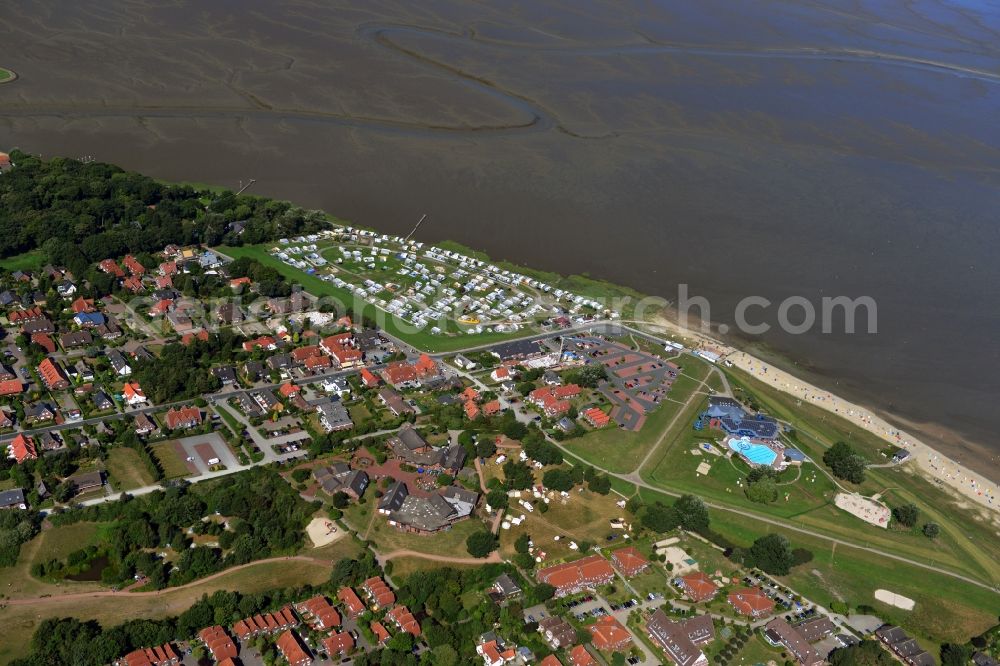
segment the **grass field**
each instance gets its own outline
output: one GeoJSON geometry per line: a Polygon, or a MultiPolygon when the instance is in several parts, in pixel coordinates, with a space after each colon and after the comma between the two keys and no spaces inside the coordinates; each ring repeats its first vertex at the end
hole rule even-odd
{"type": "MultiPolygon", "coordinates": [[[[46,261],[45,253],[41,250],[36,249],[22,254],[0,259],[0,267],[9,271],[17,271],[15,270],[29,271],[36,270],[42,267],[46,261]]],[[[0,81],[2,81],[5,70],[0,69],[0,81]]]]}
{"type": "MultiPolygon", "coordinates": [[[[438,562],[417,557],[399,557],[391,560],[392,566],[392,570],[391,577],[394,582],[398,582],[407,576],[420,572],[434,570],[442,568],[465,569],[473,568],[480,565],[446,563],[438,562]]],[[[475,591],[476,598],[480,601],[482,600],[482,594],[475,591]]]]}
{"type": "Polygon", "coordinates": [[[424,553],[460,557],[470,557],[465,544],[466,538],[474,532],[487,529],[484,523],[475,517],[456,523],[451,529],[430,535],[406,533],[389,525],[385,516],[376,513],[377,503],[372,500],[364,504],[353,503],[344,513],[344,519],[355,532],[364,539],[374,542],[379,552],[384,554],[397,550],[411,550],[424,553]]]}
{"type": "Polygon", "coordinates": [[[215,404],[214,409],[220,416],[232,433],[237,435],[242,432],[242,426],[233,414],[226,408],[219,404],[215,404]]]}
{"type": "Polygon", "coordinates": [[[159,462],[164,472],[164,477],[168,479],[187,476],[191,474],[184,461],[175,450],[173,440],[170,440],[152,445],[150,448],[153,454],[159,462]]]}
{"type": "Polygon", "coordinates": [[[274,268],[293,283],[299,284],[311,294],[321,297],[330,297],[353,309],[356,318],[362,313],[374,319],[390,334],[400,338],[420,349],[432,352],[445,352],[477,345],[495,343],[525,335],[527,331],[508,333],[484,333],[473,335],[433,335],[427,330],[416,330],[408,323],[388,315],[370,303],[360,300],[352,293],[291,266],[268,254],[267,249],[273,245],[264,245],[235,247],[223,246],[215,248],[218,252],[234,258],[249,257],[274,268]]]}
{"type": "MultiPolygon", "coordinates": [[[[614,426],[592,431],[580,437],[566,441],[566,446],[581,458],[592,464],[616,473],[629,473],[635,470],[644,457],[659,441],[669,426],[671,431],[663,438],[664,447],[668,444],[673,433],[687,424],[689,412],[693,419],[695,411],[704,401],[694,393],[706,390],[701,384],[710,370],[705,362],[693,359],[685,362],[684,372],[675,382],[671,390],[656,410],[649,414],[642,428],[638,432],[624,431],[614,426]]],[[[655,454],[649,464],[656,460],[655,454]]]]}
{"type": "MultiPolygon", "coordinates": [[[[101,524],[83,522],[75,524],[46,529],[28,543],[22,545],[18,560],[13,567],[0,568],[0,593],[6,598],[34,597],[100,589],[99,583],[63,581],[58,584],[43,581],[32,577],[30,573],[32,565],[39,561],[65,558],[69,553],[96,543],[101,532],[101,524]]],[[[0,611],[1,619],[6,611],[0,611]]]]}
{"type": "Polygon", "coordinates": [[[4,623],[3,639],[0,643],[0,664],[25,656],[30,646],[30,637],[37,626],[45,619],[53,617],[73,617],[96,620],[107,627],[140,617],[156,619],[177,615],[188,608],[204,594],[211,594],[219,590],[232,590],[248,594],[295,585],[319,584],[329,579],[330,565],[319,562],[291,560],[258,564],[188,588],[163,591],[159,594],[142,595],[123,593],[113,596],[61,599],[53,597],[34,605],[8,606],[0,613],[4,623]]]}
{"type": "Polygon", "coordinates": [[[117,447],[110,450],[106,463],[107,468],[113,486],[117,491],[130,490],[152,484],[154,480],[145,464],[137,452],[132,449],[124,447],[117,447]]]}

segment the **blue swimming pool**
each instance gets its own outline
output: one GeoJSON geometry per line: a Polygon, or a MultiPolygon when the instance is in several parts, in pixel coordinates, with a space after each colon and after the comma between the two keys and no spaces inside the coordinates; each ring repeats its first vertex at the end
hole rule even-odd
{"type": "Polygon", "coordinates": [[[773,450],[766,446],[754,443],[745,438],[739,439],[730,439],[729,446],[732,450],[741,455],[751,463],[756,465],[769,466],[773,464],[777,456],[773,450]]]}

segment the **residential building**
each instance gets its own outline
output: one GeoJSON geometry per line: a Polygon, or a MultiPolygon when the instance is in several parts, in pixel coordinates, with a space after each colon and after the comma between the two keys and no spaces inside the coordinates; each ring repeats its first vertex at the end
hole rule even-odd
{"type": "Polygon", "coordinates": [[[767,597],[761,589],[757,588],[740,588],[729,593],[728,600],[737,613],[754,618],[766,617],[772,613],[774,608],[774,601],[767,597]]]}
{"type": "Polygon", "coordinates": [[[17,509],[26,510],[28,506],[23,489],[16,488],[11,490],[0,491],[0,509],[17,509]]]}
{"type": "Polygon", "coordinates": [[[340,626],[341,622],[340,615],[330,603],[325,596],[317,595],[297,605],[296,610],[302,615],[308,618],[310,626],[314,629],[319,630],[327,630],[334,627],[340,626]]]}
{"type": "Polygon", "coordinates": [[[37,369],[44,384],[49,390],[62,390],[68,388],[70,384],[60,366],[50,358],[46,357],[39,365],[37,369]]]}
{"type": "Polygon", "coordinates": [[[611,556],[611,560],[616,567],[626,578],[630,578],[640,574],[648,569],[650,565],[649,561],[633,546],[630,546],[614,551],[611,556]]]}
{"type": "Polygon", "coordinates": [[[551,566],[539,570],[536,575],[538,581],[552,585],[555,589],[555,596],[560,597],[579,592],[585,589],[592,589],[599,585],[607,584],[614,579],[615,575],[610,563],[600,555],[594,554],[575,561],[551,566]]]}
{"type": "Polygon", "coordinates": [[[502,600],[515,598],[521,595],[522,589],[514,579],[509,574],[505,573],[498,576],[491,589],[491,596],[495,596],[502,600]]]}
{"type": "Polygon", "coordinates": [[[341,401],[337,400],[329,400],[316,405],[316,411],[319,415],[319,419],[320,423],[327,432],[351,429],[354,425],[347,409],[341,401]]]}
{"type": "Polygon", "coordinates": [[[376,644],[380,646],[384,645],[391,637],[389,633],[380,622],[375,621],[370,624],[370,628],[376,639],[376,644]]]}
{"type": "Polygon", "coordinates": [[[126,655],[114,663],[115,666],[173,666],[180,663],[180,657],[169,642],[164,645],[152,648],[142,648],[134,651],[126,655]]]}
{"type": "Polygon", "coordinates": [[[591,666],[598,663],[594,658],[587,650],[585,646],[581,644],[571,649],[569,654],[571,666],[591,666]]]}
{"type": "Polygon", "coordinates": [[[195,406],[186,406],[188,407],[172,408],[166,413],[164,418],[167,428],[171,430],[184,429],[195,427],[202,423],[202,417],[199,408],[195,406]]]}
{"type": "Polygon", "coordinates": [[[409,633],[415,637],[420,636],[421,629],[413,614],[403,605],[397,605],[388,612],[385,617],[393,622],[399,630],[409,633]]]}
{"type": "Polygon", "coordinates": [[[916,640],[911,637],[899,627],[890,625],[884,625],[875,631],[876,637],[884,644],[901,660],[910,666],[935,666],[934,657],[925,651],[916,640]]]}
{"type": "Polygon", "coordinates": [[[353,651],[355,644],[353,637],[349,632],[336,632],[321,640],[321,642],[325,651],[331,659],[336,659],[336,657],[347,655],[353,651]]]}
{"type": "Polygon", "coordinates": [[[99,389],[94,392],[91,398],[96,408],[100,411],[110,410],[114,408],[114,403],[105,391],[99,389]]]}
{"type": "Polygon", "coordinates": [[[695,602],[700,602],[712,599],[718,593],[718,588],[711,579],[703,572],[698,571],[679,578],[679,586],[689,599],[695,602]]]}
{"type": "Polygon", "coordinates": [[[140,413],[135,416],[133,423],[134,429],[137,435],[144,436],[151,434],[157,431],[158,427],[152,417],[144,413],[140,413]]]}
{"type": "Polygon", "coordinates": [[[577,642],[577,634],[576,630],[568,621],[561,617],[555,616],[549,616],[539,621],[538,626],[538,630],[553,649],[567,648],[577,642]]]}
{"type": "Polygon", "coordinates": [[[260,614],[245,618],[233,625],[233,633],[241,640],[245,640],[261,634],[268,635],[287,630],[298,625],[298,620],[290,607],[286,606],[277,611],[260,614]]]}
{"type": "Polygon", "coordinates": [[[669,619],[662,609],[658,609],[647,621],[647,631],[652,641],[664,650],[672,662],[679,666],[706,666],[709,660],[699,646],[714,640],[714,627],[711,616],[703,615],[677,621],[669,619]]]}
{"type": "Polygon", "coordinates": [[[233,641],[221,626],[214,626],[205,628],[199,632],[198,637],[208,650],[216,662],[221,662],[228,659],[234,659],[237,655],[237,649],[233,641]]]}
{"type": "Polygon", "coordinates": [[[338,600],[343,603],[348,617],[352,619],[357,617],[367,609],[354,590],[349,587],[344,587],[339,590],[337,594],[338,600]]]}
{"type": "Polygon", "coordinates": [[[401,481],[394,481],[388,488],[380,500],[378,506],[378,512],[384,515],[387,515],[399,509],[408,495],[408,489],[405,483],[401,481]]]}
{"type": "Polygon", "coordinates": [[[128,382],[124,384],[123,391],[123,397],[129,406],[134,406],[146,403],[147,399],[140,385],[135,382],[128,382]]]}
{"type": "Polygon", "coordinates": [[[773,645],[786,647],[795,657],[801,666],[820,666],[824,660],[802,635],[783,618],[777,617],[768,622],[764,628],[763,634],[765,639],[773,645]]]}
{"type": "Polygon", "coordinates": [[[87,346],[93,343],[93,338],[90,332],[86,331],[73,331],[61,335],[59,339],[60,346],[65,350],[69,350],[87,346]]]}
{"type": "Polygon", "coordinates": [[[372,605],[376,610],[390,607],[395,601],[395,595],[383,579],[377,576],[368,579],[363,583],[363,587],[372,605]]]}
{"type": "Polygon", "coordinates": [[[385,387],[379,391],[378,396],[381,402],[396,416],[400,416],[404,414],[414,413],[415,410],[405,402],[401,395],[389,387],[385,387]]]}
{"type": "Polygon", "coordinates": [[[276,642],[276,646],[290,666],[307,666],[312,663],[312,658],[304,644],[296,632],[290,629],[280,635],[276,642]]]}
{"type": "Polygon", "coordinates": [[[348,463],[337,463],[330,466],[313,468],[313,476],[323,490],[331,495],[341,491],[356,500],[362,496],[369,483],[369,476],[362,470],[353,470],[348,463]]]}
{"type": "Polygon", "coordinates": [[[117,376],[124,377],[131,375],[132,371],[132,368],[125,356],[117,349],[110,349],[106,352],[106,356],[112,368],[117,376]]]}
{"type": "Polygon", "coordinates": [[[490,349],[490,353],[496,357],[502,362],[525,360],[543,355],[543,352],[537,341],[520,340],[501,344],[490,349]]]}
{"type": "Polygon", "coordinates": [[[23,392],[24,386],[20,380],[16,379],[9,379],[0,381],[0,396],[16,395],[23,392]]]}
{"type": "Polygon", "coordinates": [[[237,377],[235,369],[231,366],[227,365],[225,366],[216,367],[211,369],[211,373],[221,382],[223,386],[233,385],[237,384],[237,377]]]}
{"type": "Polygon", "coordinates": [[[611,616],[605,615],[586,628],[591,632],[593,646],[602,651],[617,652],[625,651],[632,643],[632,638],[629,632],[618,620],[611,616]]]}

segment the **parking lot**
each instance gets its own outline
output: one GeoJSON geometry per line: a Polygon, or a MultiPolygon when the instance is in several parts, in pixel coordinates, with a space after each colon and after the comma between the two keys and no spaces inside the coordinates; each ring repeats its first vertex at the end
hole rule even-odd
{"type": "Polygon", "coordinates": [[[227,469],[235,469],[239,467],[239,463],[219,434],[214,432],[204,435],[198,435],[179,439],[178,443],[183,450],[187,463],[193,463],[199,473],[207,473],[212,465],[209,460],[218,459],[219,463],[225,465],[227,469]]]}

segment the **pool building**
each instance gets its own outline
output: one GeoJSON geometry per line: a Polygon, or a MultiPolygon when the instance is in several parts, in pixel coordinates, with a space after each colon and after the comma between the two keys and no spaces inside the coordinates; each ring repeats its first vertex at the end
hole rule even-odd
{"type": "Polygon", "coordinates": [[[707,423],[709,428],[722,430],[729,435],[741,438],[748,438],[758,440],[772,440],[778,438],[780,431],[779,423],[774,419],[761,413],[752,414],[733,398],[714,396],[709,398],[708,408],[700,415],[699,423],[707,423]]]}

